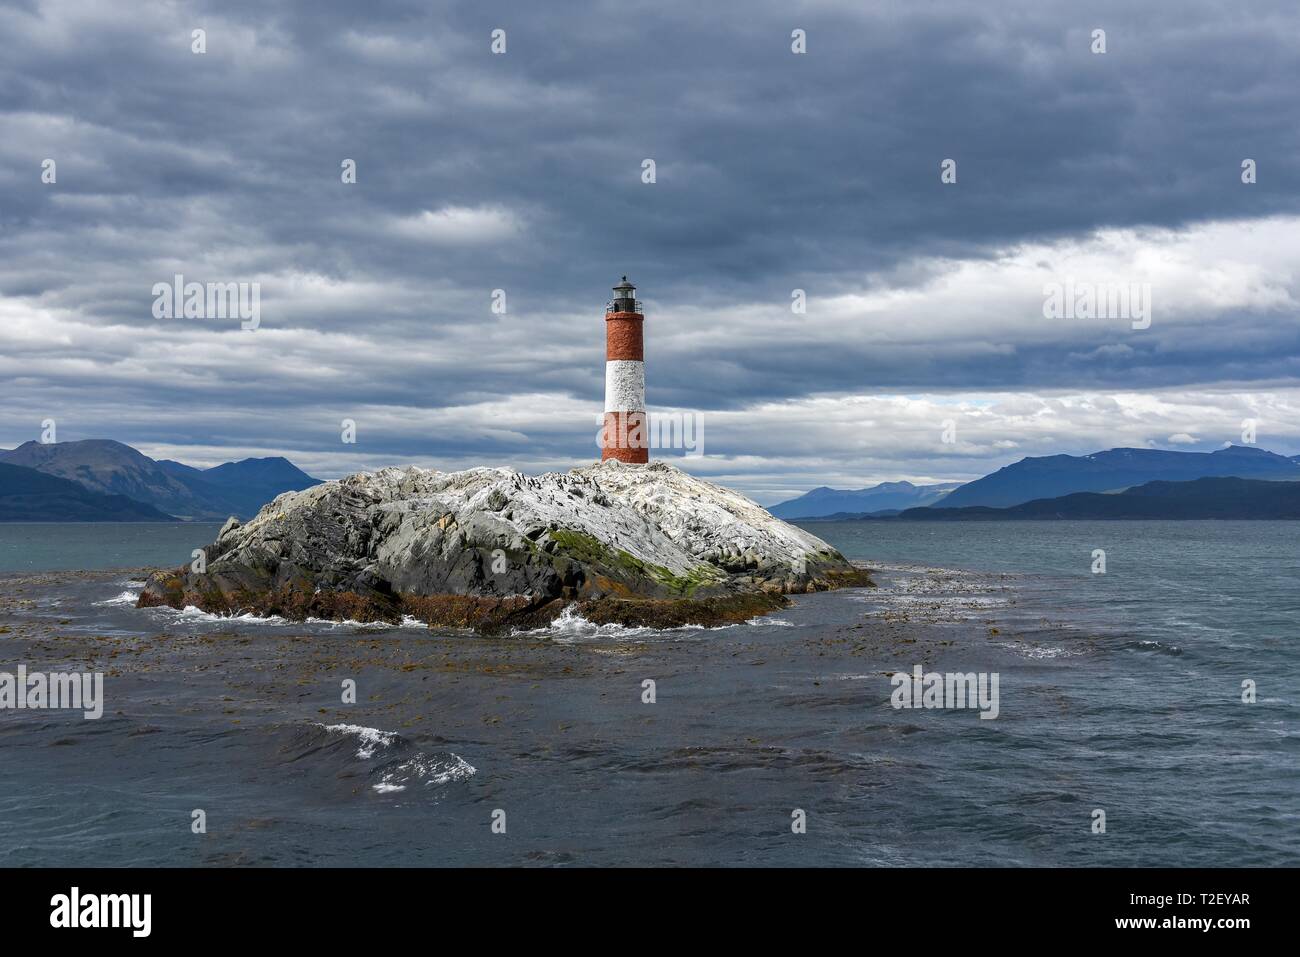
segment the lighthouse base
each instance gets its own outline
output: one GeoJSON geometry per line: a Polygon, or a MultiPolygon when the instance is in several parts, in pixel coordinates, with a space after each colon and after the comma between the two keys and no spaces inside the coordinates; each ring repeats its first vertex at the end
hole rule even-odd
{"type": "Polygon", "coordinates": [[[606,412],[600,436],[600,444],[602,451],[602,461],[612,459],[631,464],[644,464],[649,462],[649,425],[647,412],[606,412]]]}

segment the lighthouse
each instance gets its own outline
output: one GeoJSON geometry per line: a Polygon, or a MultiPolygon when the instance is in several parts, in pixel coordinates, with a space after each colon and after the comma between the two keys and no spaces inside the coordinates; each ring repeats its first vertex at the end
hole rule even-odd
{"type": "Polygon", "coordinates": [[[602,460],[613,459],[628,463],[647,463],[649,448],[648,424],[645,408],[645,387],[643,333],[644,316],[641,311],[641,304],[635,297],[636,288],[624,275],[621,282],[613,288],[613,297],[606,306],[606,387],[602,441],[602,460]]]}

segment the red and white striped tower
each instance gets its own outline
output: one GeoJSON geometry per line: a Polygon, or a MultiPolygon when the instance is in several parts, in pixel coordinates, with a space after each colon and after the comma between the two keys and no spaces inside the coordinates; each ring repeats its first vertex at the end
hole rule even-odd
{"type": "Polygon", "coordinates": [[[643,331],[644,318],[640,303],[635,297],[635,287],[624,275],[621,283],[613,287],[613,297],[606,307],[606,393],[602,439],[602,460],[613,459],[629,463],[648,463],[649,435],[645,404],[645,389],[643,331]]]}

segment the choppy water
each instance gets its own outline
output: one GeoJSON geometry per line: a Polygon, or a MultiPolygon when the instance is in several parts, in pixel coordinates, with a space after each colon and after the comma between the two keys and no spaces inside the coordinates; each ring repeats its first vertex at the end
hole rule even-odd
{"type": "Polygon", "coordinates": [[[181,562],[214,531],[192,526],[44,526],[0,527],[0,668],[106,671],[106,715],[94,722],[68,712],[0,711],[0,865],[43,864],[551,864],[866,864],[1271,865],[1300,863],[1300,748],[1296,739],[1300,678],[1300,523],[839,523],[808,526],[848,554],[878,567],[880,588],[802,596],[793,607],[743,626],[670,630],[597,628],[575,619],[506,640],[378,625],[216,619],[200,613],[131,607],[140,584],[129,571],[49,571],[181,562]],[[976,711],[892,709],[888,673],[912,668],[1000,674],[1000,716],[981,721],[976,711]],[[343,680],[357,681],[357,705],[339,701],[343,680]],[[1241,703],[1242,680],[1258,683],[1258,703],[1241,703]],[[1106,834],[1091,834],[1092,810],[1106,810],[1106,834]],[[207,834],[191,833],[193,810],[206,811],[207,834]],[[1091,573],[1095,548],[1106,549],[1106,574],[1091,573]],[[806,812],[807,834],[791,833],[793,810],[806,812]],[[505,811],[506,834],[492,833],[493,811],[505,811]],[[644,680],[655,681],[656,703],[642,703],[644,680]]]}

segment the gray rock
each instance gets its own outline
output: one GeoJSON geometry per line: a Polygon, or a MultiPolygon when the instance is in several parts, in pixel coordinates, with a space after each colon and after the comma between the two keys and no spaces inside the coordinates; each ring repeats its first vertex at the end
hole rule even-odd
{"type": "Polygon", "coordinates": [[[418,612],[422,600],[455,595],[494,601],[493,609],[534,609],[560,601],[623,599],[694,599],[758,592],[801,592],[853,582],[855,570],[838,552],[812,534],[776,519],[747,498],[662,463],[632,466],[612,461],[563,473],[527,476],[509,469],[480,468],[451,473],[412,468],[363,473],[278,497],[246,524],[230,519],[207,551],[207,573],[175,572],[154,574],[142,593],[140,605],[196,605],[207,610],[349,617],[366,615],[383,617],[418,612]]]}

